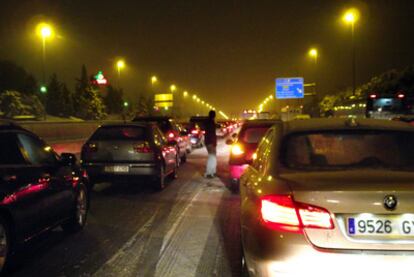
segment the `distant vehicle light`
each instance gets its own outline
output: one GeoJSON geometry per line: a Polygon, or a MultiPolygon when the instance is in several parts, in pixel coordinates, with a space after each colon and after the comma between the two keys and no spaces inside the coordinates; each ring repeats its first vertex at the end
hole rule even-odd
{"type": "Polygon", "coordinates": [[[373,99],[377,98],[377,95],[375,94],[371,94],[370,93],[369,98],[373,99]]]}
{"type": "Polygon", "coordinates": [[[169,140],[170,139],[174,139],[175,137],[174,133],[172,132],[171,131],[168,135],[169,140]]]}
{"type": "Polygon", "coordinates": [[[405,95],[401,93],[396,96],[400,99],[401,99],[405,97],[405,95]]]}
{"type": "Polygon", "coordinates": [[[199,134],[199,130],[193,130],[192,129],[191,134],[198,135],[199,134]]]}

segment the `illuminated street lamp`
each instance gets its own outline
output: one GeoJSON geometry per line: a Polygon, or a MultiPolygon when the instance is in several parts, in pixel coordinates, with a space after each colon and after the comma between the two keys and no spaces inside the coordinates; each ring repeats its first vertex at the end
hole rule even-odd
{"type": "Polygon", "coordinates": [[[349,25],[351,25],[352,45],[352,81],[353,95],[355,95],[356,85],[356,56],[355,51],[356,53],[355,44],[355,34],[354,36],[355,30],[355,23],[358,21],[359,17],[359,12],[356,8],[351,8],[345,12],[342,18],[345,23],[349,25]]]}
{"type": "Polygon", "coordinates": [[[154,85],[158,82],[158,80],[156,76],[155,75],[151,77],[151,84],[154,85]]]}
{"type": "Polygon", "coordinates": [[[186,97],[184,98],[188,97],[188,92],[186,91],[183,92],[183,97],[186,97]]]}
{"type": "Polygon", "coordinates": [[[46,42],[47,40],[52,38],[54,34],[54,32],[53,27],[49,24],[44,22],[37,24],[36,31],[37,35],[41,38],[42,42],[42,70],[43,86],[46,82],[46,42]]]}
{"type": "Polygon", "coordinates": [[[172,92],[176,91],[177,88],[176,87],[173,83],[170,87],[170,91],[172,92]]]}
{"type": "Polygon", "coordinates": [[[310,57],[314,59],[314,63],[317,64],[318,54],[318,50],[315,48],[311,48],[308,53],[310,57]]]}
{"type": "Polygon", "coordinates": [[[125,67],[126,65],[124,60],[121,59],[116,62],[116,66],[118,74],[118,85],[120,88],[121,78],[121,72],[125,67]]]}
{"type": "Polygon", "coordinates": [[[197,95],[194,94],[192,97],[193,100],[196,100],[197,99],[197,95]]]}

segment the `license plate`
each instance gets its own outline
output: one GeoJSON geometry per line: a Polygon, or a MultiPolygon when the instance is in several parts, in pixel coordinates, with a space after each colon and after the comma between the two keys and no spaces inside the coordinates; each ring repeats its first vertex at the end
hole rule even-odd
{"type": "Polygon", "coordinates": [[[129,172],[129,166],[106,166],[105,168],[105,172],[120,173],[125,173],[129,172]]]}
{"type": "Polygon", "coordinates": [[[347,227],[348,235],[355,237],[381,237],[393,239],[397,239],[403,237],[414,237],[414,214],[390,215],[361,214],[354,217],[347,217],[347,227]]]}

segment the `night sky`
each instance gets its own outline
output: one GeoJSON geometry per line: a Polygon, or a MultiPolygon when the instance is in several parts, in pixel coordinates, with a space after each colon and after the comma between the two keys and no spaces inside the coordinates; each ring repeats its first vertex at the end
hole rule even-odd
{"type": "Polygon", "coordinates": [[[361,1],[320,1],[316,0],[266,1],[257,0],[243,1],[152,0],[148,1],[134,0],[107,1],[103,0],[60,0],[51,1],[29,0],[0,0],[0,59],[12,59],[41,79],[41,43],[33,33],[35,25],[41,19],[50,20],[57,28],[58,36],[47,44],[47,73],[57,72],[58,76],[72,87],[82,64],[86,64],[90,73],[102,68],[109,77],[116,77],[113,62],[118,57],[124,57],[129,67],[122,73],[122,84],[129,98],[136,98],[142,90],[148,86],[150,76],[155,73],[161,81],[158,90],[165,91],[171,83],[198,95],[228,113],[236,113],[243,109],[254,107],[273,90],[275,77],[304,76],[306,81],[312,82],[316,75],[321,94],[334,93],[351,85],[351,30],[339,20],[346,7],[355,6],[361,10],[361,17],[356,27],[357,51],[357,83],[363,83],[375,75],[392,68],[401,68],[414,63],[414,1],[383,0],[361,1]],[[318,46],[320,54],[318,66],[314,67],[306,52],[312,46],[318,46]]]}

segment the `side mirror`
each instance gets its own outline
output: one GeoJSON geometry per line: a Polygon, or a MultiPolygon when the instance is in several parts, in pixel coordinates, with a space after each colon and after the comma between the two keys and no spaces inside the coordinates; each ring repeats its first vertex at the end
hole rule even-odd
{"type": "Polygon", "coordinates": [[[67,166],[71,166],[76,165],[77,159],[75,155],[71,153],[63,153],[60,155],[60,159],[62,164],[67,166]]]}
{"type": "Polygon", "coordinates": [[[236,139],[237,137],[237,133],[233,133],[232,136],[233,139],[236,139]]]}
{"type": "Polygon", "coordinates": [[[235,142],[231,139],[227,139],[225,143],[228,145],[231,145],[235,142]]]}

